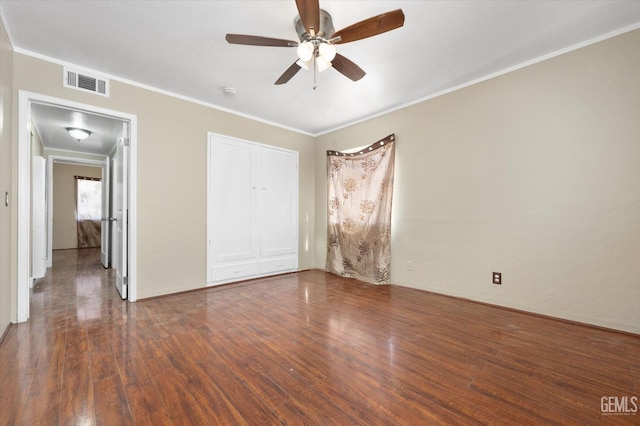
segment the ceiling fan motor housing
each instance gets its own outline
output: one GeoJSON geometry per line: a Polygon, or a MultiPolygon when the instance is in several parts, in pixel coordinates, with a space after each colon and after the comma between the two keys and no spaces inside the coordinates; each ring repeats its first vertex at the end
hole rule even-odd
{"type": "MultiPolygon", "coordinates": [[[[315,37],[319,38],[326,38],[330,36],[335,33],[335,30],[332,22],[332,18],[330,14],[324,10],[320,9],[320,28],[315,30],[315,37]]],[[[314,38],[312,35],[307,32],[303,25],[300,17],[298,15],[294,22],[296,31],[301,42],[314,38]]]]}

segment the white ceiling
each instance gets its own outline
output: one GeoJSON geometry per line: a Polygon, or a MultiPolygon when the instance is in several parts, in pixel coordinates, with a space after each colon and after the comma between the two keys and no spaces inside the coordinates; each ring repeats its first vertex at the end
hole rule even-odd
{"type": "Polygon", "coordinates": [[[145,85],[308,134],[317,135],[400,107],[610,35],[640,27],[640,1],[535,1],[372,1],[320,0],[320,6],[331,14],[336,30],[381,13],[402,8],[406,17],[404,27],[367,39],[337,46],[338,52],[352,60],[368,73],[362,80],[353,82],[331,68],[320,74],[318,90],[312,90],[313,74],[302,70],[284,86],[274,86],[274,82],[296,59],[296,48],[263,47],[231,45],[225,41],[225,33],[238,33],[297,40],[293,23],[297,13],[294,0],[231,1],[227,0],[191,1],[0,1],[0,10],[16,52],[45,56],[105,73],[114,78],[145,85]],[[223,87],[234,87],[238,93],[232,97],[224,94],[223,87]]]}
{"type": "Polygon", "coordinates": [[[107,156],[112,152],[118,140],[123,134],[123,121],[100,115],[47,104],[36,104],[31,105],[32,120],[44,146],[49,149],[87,153],[107,156]],[[75,139],[66,131],[67,127],[86,129],[92,132],[90,136],[80,142],[75,139]]]}

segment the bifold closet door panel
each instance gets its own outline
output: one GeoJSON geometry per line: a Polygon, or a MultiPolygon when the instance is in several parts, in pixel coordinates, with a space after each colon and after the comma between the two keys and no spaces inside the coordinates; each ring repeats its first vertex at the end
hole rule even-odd
{"type": "Polygon", "coordinates": [[[278,256],[297,253],[298,237],[298,158],[297,153],[262,147],[260,151],[260,166],[258,200],[260,224],[260,258],[278,256]]]}
{"type": "Polygon", "coordinates": [[[259,254],[259,223],[257,211],[258,207],[258,169],[259,153],[253,145],[233,140],[228,141],[217,137],[211,147],[211,179],[210,196],[211,222],[213,226],[211,234],[211,245],[212,255],[210,260],[215,263],[257,258],[259,254]]]}

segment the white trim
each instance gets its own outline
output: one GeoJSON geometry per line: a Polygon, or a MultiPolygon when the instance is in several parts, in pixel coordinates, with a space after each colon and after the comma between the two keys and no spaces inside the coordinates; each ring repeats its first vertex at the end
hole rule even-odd
{"type": "Polygon", "coordinates": [[[46,148],[46,146],[43,150],[43,156],[57,156],[64,157],[68,156],[77,159],[96,161],[102,161],[110,156],[108,155],[98,154],[94,154],[86,152],[76,151],[64,149],[52,148],[46,148]],[[78,157],[77,155],[85,156],[83,157],[78,157]]]}
{"type": "Polygon", "coordinates": [[[212,235],[213,223],[211,211],[213,211],[212,182],[212,168],[211,164],[212,150],[211,136],[216,134],[207,131],[207,181],[206,192],[207,196],[206,207],[206,220],[207,228],[206,232],[207,238],[206,272],[206,279],[207,287],[213,278],[211,273],[212,253],[212,235]]]}
{"type": "Polygon", "coordinates": [[[53,189],[53,163],[100,167],[103,170],[106,166],[106,159],[101,161],[97,160],[85,159],[74,157],[67,157],[55,155],[49,155],[47,158],[47,182],[46,186],[47,196],[47,268],[52,267],[53,225],[53,198],[54,194],[53,189]]]}
{"type": "Polygon", "coordinates": [[[18,203],[18,215],[17,219],[18,225],[17,258],[17,299],[16,322],[25,322],[29,317],[30,262],[31,251],[30,242],[31,237],[29,224],[30,212],[30,197],[31,151],[30,134],[31,112],[28,98],[23,98],[19,92],[18,121],[18,191],[17,195],[18,203]]]}
{"type": "Polygon", "coordinates": [[[18,99],[18,210],[17,295],[16,322],[23,322],[28,320],[29,316],[30,246],[30,229],[29,225],[30,211],[30,165],[31,147],[29,141],[29,130],[31,118],[31,103],[35,102],[60,106],[96,113],[130,122],[130,159],[129,224],[129,301],[137,301],[137,115],[130,114],[31,92],[18,90],[18,99]]]}
{"type": "Polygon", "coordinates": [[[129,192],[128,199],[129,216],[128,239],[129,247],[128,251],[129,255],[128,274],[128,299],[131,303],[137,301],[137,163],[137,118],[133,115],[134,119],[129,119],[129,137],[130,141],[129,150],[129,192]]]}
{"type": "Polygon", "coordinates": [[[106,156],[103,157],[105,158],[101,160],[85,158],[77,157],[70,157],[55,155],[49,155],[48,159],[52,162],[63,164],[76,165],[83,165],[99,167],[104,167],[105,161],[109,158],[106,156]]]}

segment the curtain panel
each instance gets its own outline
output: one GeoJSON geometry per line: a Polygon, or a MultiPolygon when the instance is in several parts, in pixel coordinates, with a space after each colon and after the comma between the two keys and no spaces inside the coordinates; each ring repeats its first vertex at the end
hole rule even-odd
{"type": "Polygon", "coordinates": [[[356,279],[374,284],[389,284],[390,275],[391,245],[390,245],[395,146],[395,135],[391,135],[369,146],[357,153],[346,153],[327,150],[328,196],[328,221],[326,270],[331,273],[356,279]]]}

